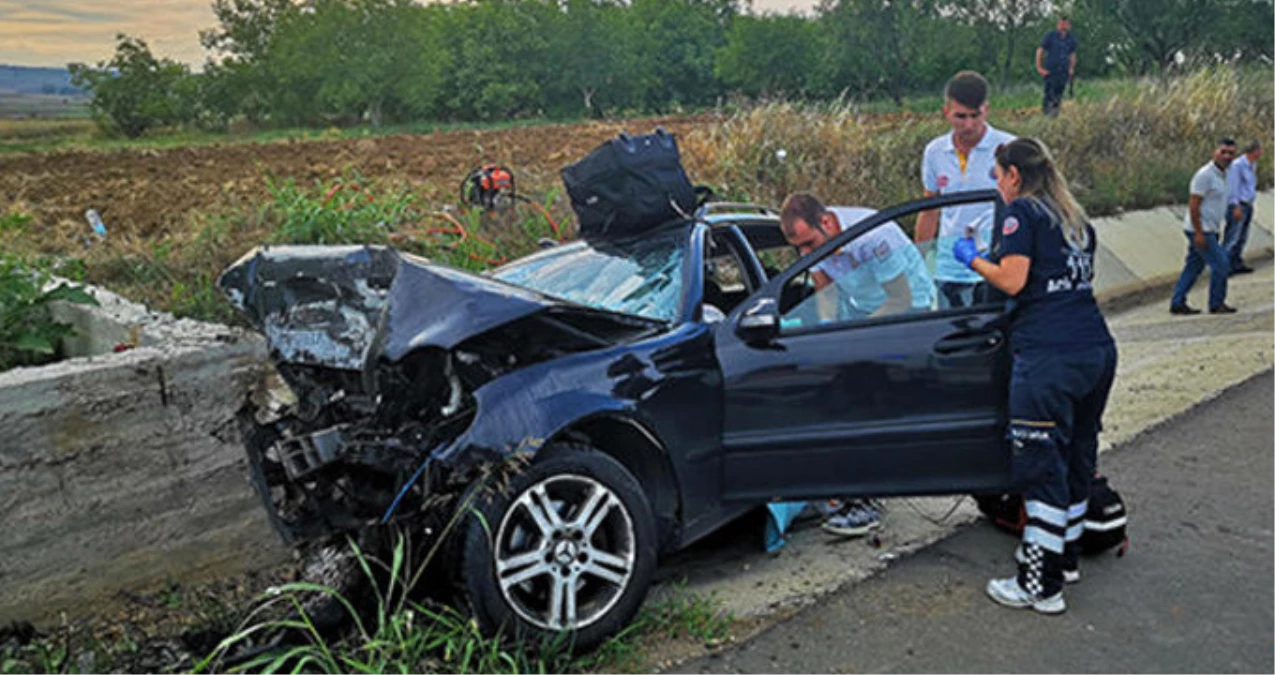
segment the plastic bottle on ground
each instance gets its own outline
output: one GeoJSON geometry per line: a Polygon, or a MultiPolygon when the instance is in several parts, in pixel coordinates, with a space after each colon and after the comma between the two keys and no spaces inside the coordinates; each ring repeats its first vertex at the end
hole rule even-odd
{"type": "Polygon", "coordinates": [[[106,228],[98,213],[95,209],[88,208],[85,213],[86,218],[95,235],[100,239],[105,239],[107,234],[106,228]]]}

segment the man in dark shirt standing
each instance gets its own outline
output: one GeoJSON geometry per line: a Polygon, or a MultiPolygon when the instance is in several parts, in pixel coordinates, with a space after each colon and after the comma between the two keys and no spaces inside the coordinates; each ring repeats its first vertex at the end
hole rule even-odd
{"type": "Polygon", "coordinates": [[[1061,16],[1057,23],[1057,30],[1051,31],[1045,36],[1036,52],[1035,65],[1038,72],[1044,80],[1043,112],[1050,117],[1058,115],[1063,94],[1069,81],[1074,75],[1077,45],[1075,37],[1071,32],[1071,25],[1067,16],[1061,16]]]}

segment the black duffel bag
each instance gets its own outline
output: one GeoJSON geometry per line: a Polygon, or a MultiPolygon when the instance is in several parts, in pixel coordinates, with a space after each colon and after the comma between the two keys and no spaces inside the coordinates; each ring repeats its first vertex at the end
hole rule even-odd
{"type": "MultiPolygon", "coordinates": [[[[1124,502],[1118,492],[1111,488],[1106,477],[1096,473],[1091,486],[1083,531],[1079,543],[1082,553],[1094,555],[1117,547],[1117,555],[1122,556],[1128,548],[1127,515],[1124,502]]],[[[1016,535],[1021,534],[1027,519],[1022,497],[1017,494],[976,495],[975,499],[980,511],[998,526],[1016,535]]]]}
{"type": "Polygon", "coordinates": [[[579,236],[587,239],[632,237],[676,218],[689,216],[695,208],[696,198],[694,190],[680,161],[680,156],[674,136],[658,128],[653,134],[638,136],[621,135],[602,144],[581,160],[562,169],[561,175],[573,209],[579,220],[579,236]]]}

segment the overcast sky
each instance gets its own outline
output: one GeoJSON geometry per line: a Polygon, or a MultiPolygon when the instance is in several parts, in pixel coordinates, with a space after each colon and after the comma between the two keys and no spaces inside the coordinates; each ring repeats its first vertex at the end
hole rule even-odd
{"type": "MultiPolygon", "coordinates": [[[[0,63],[14,65],[45,66],[64,66],[69,62],[96,63],[110,58],[114,51],[115,35],[121,32],[144,39],[156,55],[181,61],[197,66],[204,62],[207,54],[198,43],[198,32],[215,24],[210,0],[0,0],[0,63]]],[[[787,11],[792,8],[807,8],[813,6],[815,0],[753,0],[757,11],[787,11]]]]}

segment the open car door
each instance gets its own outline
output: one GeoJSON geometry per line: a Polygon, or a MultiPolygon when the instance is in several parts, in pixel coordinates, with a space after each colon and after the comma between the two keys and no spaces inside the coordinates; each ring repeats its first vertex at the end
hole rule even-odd
{"type": "Polygon", "coordinates": [[[1002,489],[1010,482],[1009,450],[1004,438],[1010,358],[1005,332],[1005,296],[986,286],[971,306],[940,309],[926,257],[896,223],[925,210],[965,204],[984,204],[994,211],[991,247],[998,246],[1002,204],[995,190],[935,197],[894,207],[843,227],[842,233],[770,280],[734,310],[718,328],[717,349],[724,385],[723,494],[726,499],[752,500],[974,492],[1002,489]],[[828,271],[833,263],[845,266],[844,279],[815,293],[810,280],[815,266],[828,271]],[[911,295],[901,310],[887,311],[901,279],[911,295]]]}

